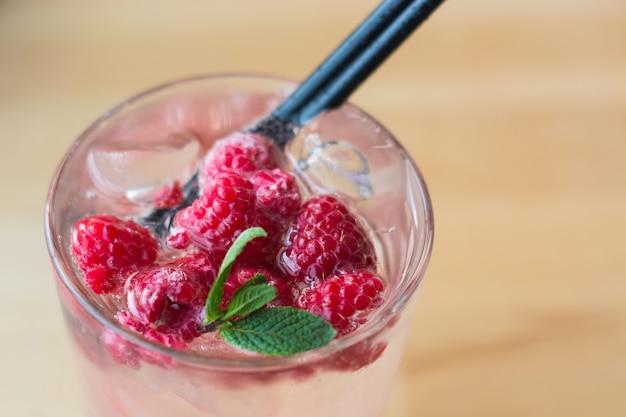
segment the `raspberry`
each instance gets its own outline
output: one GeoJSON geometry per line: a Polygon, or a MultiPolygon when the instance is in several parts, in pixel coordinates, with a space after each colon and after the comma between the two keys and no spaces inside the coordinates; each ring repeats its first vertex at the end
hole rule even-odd
{"type": "Polygon", "coordinates": [[[192,205],[181,211],[175,220],[176,226],[183,228],[190,239],[203,249],[212,252],[218,252],[224,254],[239,234],[247,228],[252,226],[250,216],[254,202],[254,190],[251,182],[235,173],[220,173],[192,205]]]}
{"type": "Polygon", "coordinates": [[[126,276],[142,267],[153,264],[158,255],[159,245],[148,229],[141,226],[132,220],[125,220],[112,216],[100,215],[88,217],[79,221],[75,224],[72,236],[72,248],[74,257],[79,267],[84,273],[85,281],[95,293],[100,294],[117,292],[122,286],[126,276]]]}
{"type": "Polygon", "coordinates": [[[297,183],[292,175],[278,168],[271,170],[263,170],[259,171],[253,176],[252,180],[256,193],[256,197],[257,207],[262,210],[275,216],[283,219],[280,223],[287,224],[296,216],[301,205],[301,197],[297,183]]]}
{"type": "Polygon", "coordinates": [[[278,169],[268,171],[259,171],[251,181],[234,172],[221,172],[207,185],[198,199],[189,207],[183,210],[177,217],[175,221],[176,228],[184,230],[166,238],[169,245],[180,249],[193,242],[205,251],[223,255],[241,232],[248,228],[256,226],[264,228],[268,236],[262,239],[257,239],[246,246],[242,258],[250,262],[268,262],[273,261],[280,246],[289,220],[295,216],[300,205],[300,195],[293,176],[278,169]]]}
{"type": "Polygon", "coordinates": [[[264,275],[268,284],[274,286],[277,290],[277,297],[267,305],[272,306],[276,306],[281,305],[288,306],[293,304],[294,296],[293,291],[284,278],[278,272],[263,266],[252,266],[248,265],[238,266],[236,265],[231,272],[226,282],[224,289],[224,294],[221,307],[224,308],[228,305],[233,295],[243,284],[249,280],[256,274],[260,274],[264,275]]]}
{"type": "Polygon", "coordinates": [[[383,353],[387,346],[386,342],[374,342],[366,339],[346,349],[341,350],[324,360],[321,365],[325,368],[337,371],[356,371],[376,361],[383,353]]]}
{"type": "Polygon", "coordinates": [[[374,248],[364,229],[357,220],[342,203],[332,196],[325,195],[312,198],[304,204],[286,234],[284,247],[280,250],[279,259],[284,272],[298,281],[303,281],[310,284],[322,281],[328,276],[339,270],[362,269],[374,269],[376,261],[374,248]]]}
{"type": "Polygon", "coordinates": [[[133,321],[128,320],[125,324],[149,338],[160,343],[173,343],[171,334],[174,338],[178,337],[187,342],[199,335],[197,330],[201,313],[208,294],[208,286],[192,271],[181,267],[167,266],[157,266],[139,271],[128,279],[125,286],[126,305],[128,309],[128,315],[133,321]]]}
{"type": "MultiPolygon", "coordinates": [[[[173,359],[169,356],[138,346],[111,330],[105,328],[100,337],[101,342],[108,351],[116,362],[127,365],[133,369],[140,369],[141,365],[141,361],[164,367],[170,367],[173,363],[173,359]]],[[[174,349],[183,350],[187,348],[187,343],[180,337],[176,335],[164,335],[147,328],[131,317],[128,313],[121,311],[115,316],[120,323],[144,335],[146,339],[151,340],[163,345],[174,349]]]]}
{"type": "Polygon", "coordinates": [[[278,251],[282,243],[284,235],[291,221],[295,218],[301,205],[301,197],[297,183],[292,175],[280,169],[258,171],[251,180],[255,189],[255,219],[256,225],[261,227],[266,231],[267,237],[261,240],[252,241],[247,249],[246,256],[251,252],[258,253],[262,256],[251,259],[258,261],[266,260],[269,262],[274,263],[278,251]]]}
{"type": "Polygon", "coordinates": [[[228,137],[217,141],[204,159],[202,169],[205,185],[211,182],[211,179],[223,172],[234,172],[246,177],[261,169],[272,169],[277,167],[275,155],[277,155],[278,151],[273,143],[262,136],[246,133],[236,133],[228,137]]]}
{"type": "Polygon", "coordinates": [[[319,282],[309,289],[305,289],[298,301],[300,307],[320,316],[330,322],[337,331],[340,336],[349,333],[366,320],[364,316],[368,311],[379,306],[383,302],[382,294],[384,287],[383,281],[372,272],[365,270],[343,273],[330,276],[324,282],[319,282]]]}
{"type": "Polygon", "coordinates": [[[201,179],[203,183],[201,195],[192,205],[178,214],[173,234],[166,238],[167,245],[177,249],[183,249],[192,243],[207,251],[218,253],[223,255],[242,231],[250,227],[262,227],[267,233],[267,237],[253,242],[247,246],[242,257],[252,262],[272,262],[275,258],[288,224],[295,216],[301,204],[299,189],[294,177],[278,168],[277,162],[278,150],[272,142],[261,136],[245,133],[237,133],[216,142],[203,161],[201,179]]]}
{"type": "Polygon", "coordinates": [[[171,234],[166,237],[165,241],[168,246],[175,249],[185,249],[191,244],[190,239],[188,235],[185,230],[173,230],[171,234]]]}
{"type": "Polygon", "coordinates": [[[178,181],[174,181],[172,184],[163,186],[155,195],[152,202],[153,206],[157,209],[161,209],[175,207],[182,203],[184,196],[183,189],[178,181]]]}
{"type": "MultiPolygon", "coordinates": [[[[140,368],[140,358],[132,344],[113,331],[108,329],[105,329],[100,336],[101,342],[116,362],[130,367],[136,370],[140,368]]],[[[123,324],[123,320],[120,320],[123,324]]]]}
{"type": "Polygon", "coordinates": [[[193,272],[199,279],[202,285],[208,288],[210,288],[214,282],[220,267],[221,259],[219,259],[211,253],[199,252],[191,252],[168,263],[167,266],[172,266],[182,268],[185,270],[193,272]]]}

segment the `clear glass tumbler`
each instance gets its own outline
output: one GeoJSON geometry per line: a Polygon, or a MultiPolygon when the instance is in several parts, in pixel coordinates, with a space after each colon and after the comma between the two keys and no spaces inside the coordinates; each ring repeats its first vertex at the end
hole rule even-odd
{"type": "Polygon", "coordinates": [[[371,231],[387,286],[384,303],[365,326],[319,349],[288,357],[250,356],[201,348],[179,351],[148,341],[116,321],[114,301],[94,294],[84,283],[71,254],[71,233],[74,222],[96,212],[129,216],[144,214],[154,188],[173,180],[186,181],[202,154],[219,138],[250,125],[271,111],[295,86],[291,81],[255,75],[215,75],[178,81],[155,88],[123,102],[94,122],[74,143],[61,162],[50,186],[45,215],[46,237],[62,307],[73,346],[90,417],[311,417],[315,416],[380,417],[383,413],[403,350],[418,287],[429,261],[433,236],[432,210],[426,186],[414,163],[391,133],[366,113],[349,104],[322,115],[301,130],[286,149],[287,166],[298,178],[305,193],[332,192],[366,220],[371,231]]]}

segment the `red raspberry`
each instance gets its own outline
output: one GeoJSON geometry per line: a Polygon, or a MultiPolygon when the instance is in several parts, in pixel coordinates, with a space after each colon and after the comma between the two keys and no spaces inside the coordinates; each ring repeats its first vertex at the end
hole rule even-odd
{"type": "Polygon", "coordinates": [[[376,342],[366,339],[346,349],[341,350],[337,352],[323,361],[321,366],[336,371],[356,371],[376,361],[383,353],[387,346],[386,342],[376,342]]]}
{"type": "Polygon", "coordinates": [[[364,269],[374,269],[376,262],[376,257],[373,245],[369,239],[363,227],[341,202],[331,196],[325,195],[312,198],[303,205],[295,220],[286,234],[284,247],[280,251],[279,261],[285,273],[297,280],[306,282],[310,284],[324,280],[328,276],[339,270],[364,269]]]}
{"type": "Polygon", "coordinates": [[[274,286],[277,290],[277,297],[267,305],[272,306],[288,306],[293,304],[294,298],[293,290],[279,273],[273,270],[263,266],[255,266],[247,265],[239,266],[235,265],[226,282],[224,289],[224,294],[221,307],[224,308],[228,305],[233,295],[243,284],[249,280],[256,274],[260,274],[264,275],[268,284],[274,286]]]}
{"type": "Polygon", "coordinates": [[[154,208],[159,209],[175,207],[182,203],[184,196],[183,190],[179,182],[177,180],[172,184],[163,186],[156,194],[153,199],[152,204],[154,208]]]}
{"type": "Polygon", "coordinates": [[[235,173],[220,173],[193,204],[180,212],[175,221],[176,226],[183,228],[190,239],[203,249],[210,252],[218,252],[224,254],[239,234],[244,230],[252,226],[254,218],[250,218],[254,202],[254,190],[251,182],[235,173]]]}
{"type": "Polygon", "coordinates": [[[257,239],[246,246],[242,258],[254,262],[272,262],[275,258],[288,224],[296,214],[301,204],[299,189],[294,177],[278,168],[276,158],[280,154],[275,145],[264,137],[252,134],[237,133],[218,141],[204,159],[201,178],[204,183],[200,197],[188,208],[179,213],[175,221],[174,233],[166,239],[168,245],[177,249],[185,249],[190,243],[194,243],[204,250],[223,255],[242,231],[250,227],[258,226],[263,228],[268,236],[263,239],[257,239]]]}
{"type": "Polygon", "coordinates": [[[251,180],[255,189],[255,223],[266,231],[267,238],[252,241],[246,249],[246,257],[253,251],[259,253],[262,257],[246,258],[241,258],[259,262],[265,260],[274,263],[285,233],[291,221],[295,218],[301,205],[301,197],[297,183],[292,175],[280,169],[258,171],[251,180]]]}
{"type": "Polygon", "coordinates": [[[177,217],[175,223],[176,227],[183,230],[166,239],[172,247],[183,248],[191,241],[206,251],[223,255],[241,232],[248,228],[256,226],[263,228],[267,234],[266,238],[256,239],[247,245],[241,257],[248,262],[265,262],[274,261],[289,220],[295,215],[300,204],[300,195],[295,181],[291,175],[278,169],[270,171],[260,171],[253,178],[254,183],[234,172],[220,172],[203,191],[200,197],[189,207],[183,210],[177,217]]]}
{"type": "MultiPolygon", "coordinates": [[[[140,356],[139,356],[131,343],[113,331],[105,328],[100,337],[102,344],[109,352],[115,361],[121,364],[126,365],[136,370],[140,368],[140,356]]],[[[118,320],[120,314],[118,312],[118,320]]],[[[123,323],[123,320],[119,321],[123,323]]]]}
{"type": "Polygon", "coordinates": [[[185,230],[173,230],[171,234],[166,237],[165,241],[168,246],[175,249],[185,249],[189,246],[191,242],[189,236],[185,230]]]}
{"type": "MultiPolygon", "coordinates": [[[[168,334],[161,333],[152,328],[148,325],[143,324],[126,311],[121,311],[117,313],[116,317],[120,323],[141,334],[147,339],[175,349],[182,350],[186,349],[188,340],[184,339],[181,335],[172,333],[168,334]]],[[[151,356],[148,352],[144,352],[141,348],[142,357],[153,357],[158,354],[154,353],[151,356]]],[[[163,362],[158,360],[153,362],[154,363],[163,362]]],[[[139,350],[138,346],[134,347],[139,350]]]]}
{"type": "Polygon", "coordinates": [[[265,138],[254,134],[246,133],[236,133],[232,135],[220,140],[215,143],[205,158],[203,164],[202,170],[203,174],[202,178],[206,185],[210,183],[212,178],[216,177],[220,172],[235,172],[247,178],[256,171],[262,169],[272,169],[277,167],[276,158],[278,151],[274,144],[265,138]]]}
{"type": "Polygon", "coordinates": [[[167,266],[172,266],[182,268],[185,270],[193,272],[200,280],[205,287],[210,288],[214,282],[221,263],[221,259],[211,253],[199,252],[191,252],[168,263],[167,266]]]}
{"type": "Polygon", "coordinates": [[[331,275],[325,282],[319,282],[309,289],[304,290],[299,300],[300,307],[320,316],[330,322],[337,331],[340,336],[349,333],[366,320],[365,316],[367,312],[381,305],[383,300],[382,295],[384,284],[382,280],[372,272],[364,270],[331,275]]]}
{"type": "MultiPolygon", "coordinates": [[[[106,329],[101,335],[101,340],[105,347],[117,362],[128,365],[134,369],[139,369],[141,360],[157,365],[166,366],[172,365],[172,358],[167,356],[136,345],[111,330],[106,329]]],[[[171,334],[162,334],[140,323],[125,311],[121,311],[117,313],[116,317],[120,323],[141,334],[147,339],[171,348],[184,351],[187,347],[187,342],[182,339],[179,335],[171,334]]]]}
{"type": "Polygon", "coordinates": [[[255,188],[257,207],[262,210],[279,218],[282,218],[281,224],[288,224],[297,214],[301,206],[301,198],[298,186],[293,175],[278,168],[271,170],[262,170],[257,172],[252,178],[252,182],[255,188]]]}
{"type": "Polygon", "coordinates": [[[171,266],[159,266],[141,270],[127,280],[125,287],[126,303],[128,314],[136,323],[128,322],[131,328],[160,343],[171,342],[168,338],[171,334],[179,337],[185,341],[189,341],[198,336],[198,327],[202,310],[207,297],[209,288],[204,281],[193,272],[184,268],[171,266]]]}
{"type": "Polygon", "coordinates": [[[79,267],[84,273],[85,281],[94,292],[98,294],[117,292],[122,287],[125,277],[143,267],[153,264],[158,255],[159,245],[148,229],[141,226],[132,220],[125,220],[112,216],[101,215],[88,217],[77,222],[74,227],[72,237],[72,248],[74,257],[79,267]]]}

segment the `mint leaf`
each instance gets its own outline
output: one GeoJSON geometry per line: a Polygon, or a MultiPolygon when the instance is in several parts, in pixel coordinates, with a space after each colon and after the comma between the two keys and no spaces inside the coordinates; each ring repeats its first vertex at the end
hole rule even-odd
{"type": "Polygon", "coordinates": [[[276,297],[277,289],[267,283],[263,274],[257,274],[245,283],[234,293],[232,298],[227,307],[222,320],[228,320],[234,317],[241,317],[246,316],[261,308],[271,301],[276,297]]]}
{"type": "Polygon", "coordinates": [[[331,342],[337,333],[330,323],[318,316],[307,311],[285,306],[269,308],[262,308],[276,297],[277,289],[267,283],[265,276],[256,274],[236,291],[225,309],[221,309],[225,285],[234,263],[247,244],[255,238],[268,236],[261,227],[253,227],[242,232],[228,250],[206,300],[206,313],[201,331],[208,332],[219,330],[221,337],[229,344],[248,350],[268,355],[279,356],[292,355],[323,346],[331,342]]]}
{"type": "Polygon", "coordinates": [[[336,332],[329,322],[310,312],[290,307],[279,306],[259,310],[239,320],[220,327],[220,335],[228,343],[241,348],[268,355],[279,356],[285,356],[299,353],[326,345],[335,337],[336,332]]]}
{"type": "Polygon", "coordinates": [[[266,232],[260,227],[253,227],[243,231],[236,239],[227,252],[223,260],[219,271],[215,281],[207,297],[206,304],[206,316],[204,320],[205,325],[210,323],[222,317],[224,313],[220,310],[220,305],[223,297],[224,287],[233,265],[236,259],[243,250],[246,245],[255,238],[267,236],[266,232]]]}

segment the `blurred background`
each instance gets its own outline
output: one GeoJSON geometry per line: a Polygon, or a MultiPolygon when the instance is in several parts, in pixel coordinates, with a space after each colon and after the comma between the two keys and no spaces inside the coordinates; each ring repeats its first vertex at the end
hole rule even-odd
{"type": "MultiPolygon", "coordinates": [[[[437,416],[626,416],[626,53],[626,3],[622,0],[474,0],[449,0],[355,94],[352,101],[382,121],[403,142],[417,162],[429,186],[435,210],[436,236],[432,261],[421,290],[410,339],[385,417],[437,416]]],[[[80,0],[0,0],[0,182],[3,203],[0,207],[2,286],[0,308],[0,415],[15,417],[81,417],[80,393],[56,295],[43,235],[43,206],[49,181],[66,148],[88,124],[116,103],[148,87],[182,77],[215,72],[258,72],[303,79],[378,2],[374,0],[223,1],[161,0],[92,1],[80,0]]]]}

